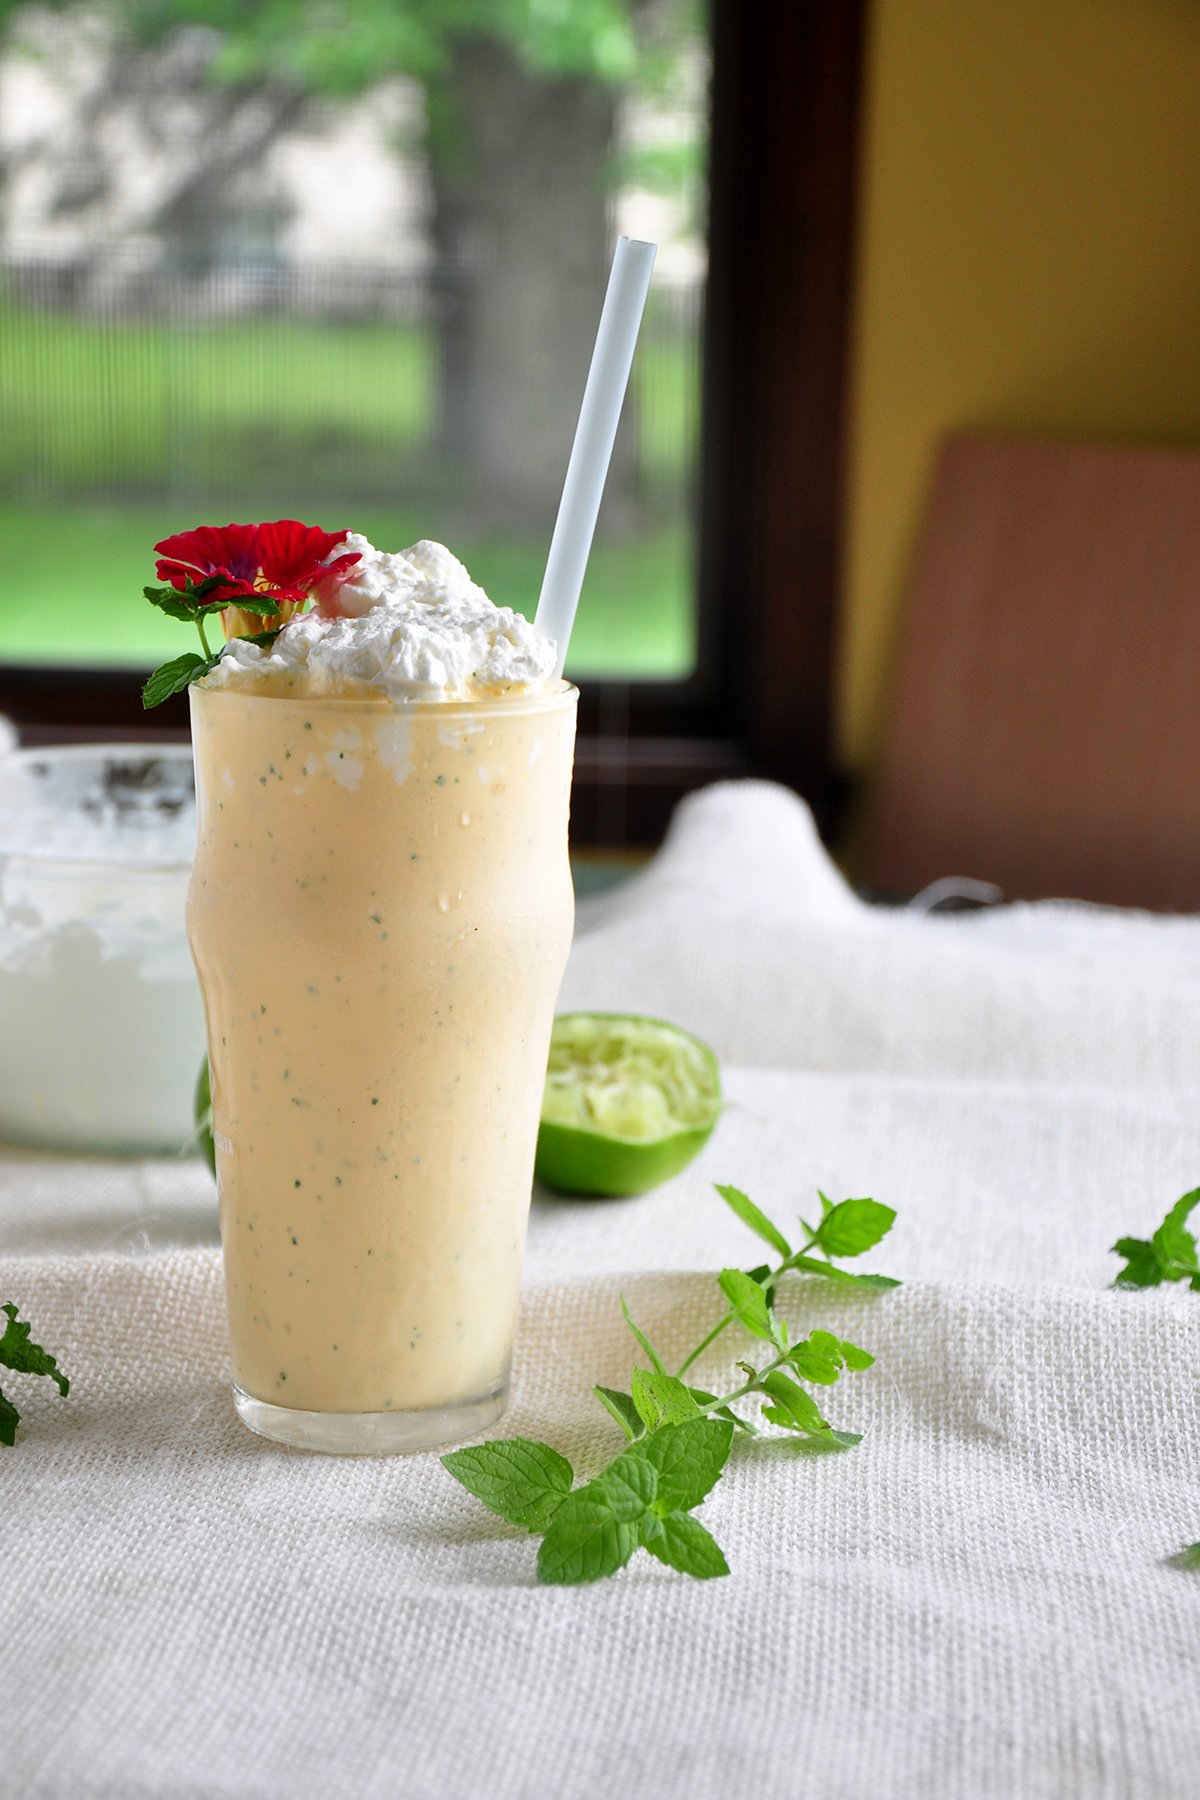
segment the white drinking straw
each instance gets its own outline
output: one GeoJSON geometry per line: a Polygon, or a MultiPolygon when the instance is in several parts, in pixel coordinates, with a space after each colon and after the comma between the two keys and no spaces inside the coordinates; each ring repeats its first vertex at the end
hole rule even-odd
{"type": "Polygon", "coordinates": [[[656,244],[620,237],[617,243],[535,617],[537,629],[557,644],[556,674],[562,674],[608,470],[657,248],[656,244]]]}

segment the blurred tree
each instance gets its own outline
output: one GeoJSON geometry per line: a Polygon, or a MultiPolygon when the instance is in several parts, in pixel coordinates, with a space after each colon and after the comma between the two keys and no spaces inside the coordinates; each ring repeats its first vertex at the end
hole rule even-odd
{"type": "MultiPolygon", "coordinates": [[[[702,0],[254,0],[50,0],[57,11],[114,20],[109,81],[125,89],[140,83],[164,140],[177,148],[173,178],[157,201],[151,227],[186,265],[201,266],[217,254],[231,181],[262,158],[281,131],[294,129],[314,102],[354,99],[390,76],[407,75],[423,87],[431,187],[435,310],[441,350],[438,446],[479,506],[526,523],[547,513],[557,498],[598,312],[606,266],[616,110],[622,86],[663,81],[686,33],[700,30],[702,0]]],[[[95,163],[77,144],[66,159],[77,178],[96,179],[95,163]]],[[[78,129],[85,134],[104,113],[104,82],[99,83],[78,129]]],[[[613,496],[621,494],[628,460],[613,470],[613,496]]],[[[0,0],[0,24],[20,9],[0,0]]]]}

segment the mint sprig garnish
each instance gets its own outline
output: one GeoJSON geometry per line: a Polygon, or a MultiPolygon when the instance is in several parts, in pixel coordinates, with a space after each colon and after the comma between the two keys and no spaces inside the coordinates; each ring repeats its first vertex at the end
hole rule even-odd
{"type": "Polygon", "coordinates": [[[755,1437],[759,1426],[734,1408],[752,1399],[761,1402],[761,1419],[821,1447],[836,1451],[859,1443],[860,1434],[832,1427],[807,1386],[826,1387],[873,1364],[871,1353],[822,1329],[798,1337],[776,1309],[776,1288],[785,1274],[806,1273],[881,1288],[900,1285],[892,1277],[858,1277],[833,1265],[831,1256],[853,1257],[873,1247],[891,1228],[895,1212],[867,1198],[834,1204],[821,1194],[822,1220],[817,1228],[805,1225],[806,1243],[794,1251],[782,1231],[739,1189],[719,1185],[717,1191],[739,1218],[781,1257],[776,1267],[722,1270],[715,1279],[729,1309],[672,1374],[621,1296],[622,1314],[648,1366],[633,1368],[629,1393],[600,1386],[592,1391],[625,1436],[625,1445],[598,1475],[576,1487],[569,1461],[548,1445],[518,1437],[449,1452],[441,1459],[448,1472],[499,1517],[543,1537],[536,1562],[539,1582],[566,1586],[598,1580],[619,1572],[640,1547],[678,1573],[705,1580],[730,1573],[725,1556],[694,1513],[724,1472],[736,1433],[755,1437]],[[739,1362],[745,1380],[723,1396],[689,1384],[682,1378],[717,1337],[734,1324],[773,1353],[762,1362],[739,1362]]]}
{"type": "Polygon", "coordinates": [[[221,651],[204,656],[194,653],[185,653],[156,668],[144,685],[142,692],[143,707],[148,710],[185,688],[211,671],[220,659],[221,651]]]}
{"type": "MultiPolygon", "coordinates": [[[[0,1336],[0,1365],[15,1372],[47,1377],[55,1382],[61,1395],[65,1397],[69,1391],[70,1381],[59,1369],[55,1357],[31,1340],[31,1324],[19,1319],[18,1308],[14,1303],[5,1303],[0,1310],[7,1317],[4,1329],[0,1336]]],[[[21,1415],[11,1400],[0,1389],[0,1444],[11,1447],[14,1443],[16,1431],[21,1415]]]]}
{"type": "MultiPolygon", "coordinates": [[[[223,643],[214,651],[210,645],[205,628],[205,619],[232,607],[242,612],[268,617],[278,613],[279,599],[239,593],[232,599],[228,580],[217,575],[179,588],[146,586],[142,591],[151,604],[171,617],[196,624],[202,647],[202,654],[186,653],[163,664],[154,670],[142,688],[142,705],[147,711],[206,676],[220,661],[226,647],[223,643]]],[[[239,634],[242,640],[264,647],[272,645],[282,626],[256,634],[239,634]]]]}
{"type": "Polygon", "coordinates": [[[1164,1282],[1187,1281],[1193,1291],[1200,1292],[1200,1263],[1195,1235],[1185,1227],[1189,1216],[1200,1203],[1200,1188],[1195,1188],[1182,1196],[1168,1212],[1162,1222],[1148,1240],[1127,1236],[1119,1238],[1112,1247],[1112,1252],[1126,1259],[1125,1266],[1117,1275],[1113,1286],[1124,1289],[1137,1289],[1157,1286],[1164,1282]]]}
{"type": "MultiPolygon", "coordinates": [[[[217,651],[204,655],[186,653],[158,667],[147,680],[141,692],[144,709],[150,709],[209,673],[220,661],[225,649],[223,644],[217,651]]],[[[240,634],[240,640],[265,647],[273,643],[282,627],[256,634],[240,634]]],[[[243,610],[268,611],[272,609],[257,606],[243,610]]]]}

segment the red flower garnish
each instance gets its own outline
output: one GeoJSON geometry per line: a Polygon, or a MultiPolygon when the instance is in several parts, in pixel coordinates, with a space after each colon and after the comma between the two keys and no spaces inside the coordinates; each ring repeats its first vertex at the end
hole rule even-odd
{"type": "Polygon", "coordinates": [[[295,521],[286,520],[260,525],[259,530],[259,550],[263,578],[274,588],[290,593],[298,589],[306,595],[318,587],[324,592],[332,592],[345,581],[354,565],[360,560],[360,552],[347,553],[329,562],[330,553],[347,538],[349,532],[327,533],[316,527],[303,525],[295,521]]]}
{"type": "Polygon", "coordinates": [[[155,545],[157,576],[181,592],[206,580],[218,583],[204,597],[204,606],[224,608],[241,596],[272,599],[293,607],[303,603],[319,584],[325,594],[335,592],[360,558],[358,553],[349,553],[326,562],[331,552],[344,542],[349,532],[329,533],[292,519],[256,525],[233,523],[223,528],[204,526],[169,537],[155,545]]]}
{"type": "Polygon", "coordinates": [[[358,552],[330,555],[348,538],[348,531],[329,533],[292,519],[259,524],[233,524],[222,528],[203,526],[156,543],[158,578],[169,586],[143,589],[146,599],[165,613],[196,625],[203,654],[186,653],[155,670],[143,688],[143,706],[151,707],[207,675],[220,659],[221,649],[213,650],[204,625],[218,611],[225,638],[247,637],[260,646],[269,646],[310,597],[329,610],[336,610],[336,595],[361,557],[358,552]]]}

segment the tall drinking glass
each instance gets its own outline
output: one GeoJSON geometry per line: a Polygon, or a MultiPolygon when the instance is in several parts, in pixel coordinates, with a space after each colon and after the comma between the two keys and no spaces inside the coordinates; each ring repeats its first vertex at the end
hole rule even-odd
{"type": "Polygon", "coordinates": [[[235,1405],[251,1429],[288,1444],[341,1453],[402,1451],[457,1441],[493,1424],[505,1407],[537,1130],[553,1011],[574,924],[566,837],[577,692],[561,683],[549,691],[459,704],[283,697],[195,685],[191,691],[199,834],[188,903],[188,930],[206,1012],[235,1405]]]}

